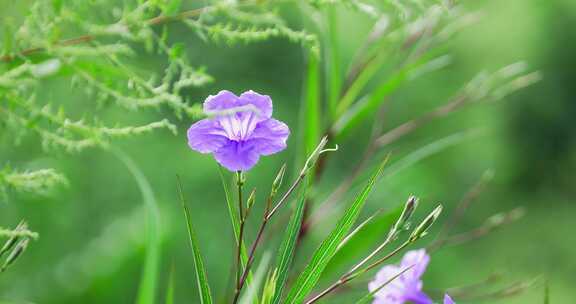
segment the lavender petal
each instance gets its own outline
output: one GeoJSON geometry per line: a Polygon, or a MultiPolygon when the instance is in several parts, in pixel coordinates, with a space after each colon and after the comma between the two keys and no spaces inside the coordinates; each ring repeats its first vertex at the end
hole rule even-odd
{"type": "Polygon", "coordinates": [[[187,131],[188,145],[193,149],[201,153],[211,153],[219,149],[227,143],[228,139],[224,135],[223,131],[216,122],[208,119],[203,119],[193,124],[187,131]]]}

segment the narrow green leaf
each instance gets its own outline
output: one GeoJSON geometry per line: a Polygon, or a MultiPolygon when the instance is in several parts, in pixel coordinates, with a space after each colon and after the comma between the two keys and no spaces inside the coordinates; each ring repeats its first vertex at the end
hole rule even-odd
{"type": "Polygon", "coordinates": [[[550,295],[549,282],[546,282],[545,286],[544,295],[544,304],[550,304],[550,295]]]}
{"type": "Polygon", "coordinates": [[[181,182],[178,176],[177,183],[179,195],[183,210],[185,215],[191,248],[193,253],[193,258],[196,270],[196,275],[197,283],[200,295],[200,300],[201,304],[210,304],[213,302],[211,293],[203,261],[198,244],[198,242],[192,225],[192,221],[190,213],[185,201],[182,188],[181,182]]]}
{"type": "Polygon", "coordinates": [[[294,256],[294,251],[301,225],[304,211],[306,196],[306,187],[303,186],[296,207],[288,224],[284,238],[279,250],[277,260],[278,276],[276,284],[276,289],[272,303],[276,304],[280,303],[281,298],[288,276],[290,266],[294,256]]]}
{"type": "Polygon", "coordinates": [[[366,295],[354,303],[357,304],[368,304],[373,299],[374,295],[378,292],[383,288],[399,277],[407,271],[411,269],[414,265],[411,266],[406,268],[386,281],[371,292],[366,295]]]}
{"type": "Polygon", "coordinates": [[[113,149],[114,154],[122,161],[134,178],[142,195],[144,206],[146,210],[146,252],[143,271],[138,291],[137,304],[155,304],[160,257],[160,213],[158,209],[158,205],[153,192],[152,187],[145,176],[134,161],[125,153],[118,149],[113,149]]]}
{"type": "Polygon", "coordinates": [[[368,183],[358,195],[354,201],[346,211],[331,233],[321,244],[314,254],[311,260],[298,278],[287,296],[285,303],[300,304],[317,283],[325,268],[335,254],[340,243],[342,241],[354,224],[374,185],[381,173],[385,164],[385,160],[372,175],[368,183]]]}
{"type": "Polygon", "coordinates": [[[320,138],[321,129],[320,120],[320,89],[319,66],[319,59],[311,53],[308,57],[308,67],[306,81],[305,121],[304,134],[305,151],[305,155],[310,154],[316,146],[320,138]]]}

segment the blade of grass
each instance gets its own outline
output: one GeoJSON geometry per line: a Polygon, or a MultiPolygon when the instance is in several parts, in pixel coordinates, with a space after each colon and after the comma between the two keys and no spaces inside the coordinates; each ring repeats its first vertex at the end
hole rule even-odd
{"type": "Polygon", "coordinates": [[[303,187],[295,209],[290,220],[282,243],[279,250],[277,260],[278,278],[277,276],[276,288],[272,304],[278,304],[280,302],[285,285],[288,277],[289,269],[293,259],[295,247],[300,230],[303,216],[306,199],[306,187],[303,187]]]}
{"type": "Polygon", "coordinates": [[[213,302],[205,268],[198,244],[198,242],[192,225],[192,221],[190,213],[185,201],[182,188],[181,182],[179,177],[177,177],[177,185],[179,196],[186,220],[189,238],[190,243],[193,254],[193,258],[195,266],[196,272],[197,283],[200,295],[200,302],[203,304],[210,304],[213,302]]]}
{"type": "Polygon", "coordinates": [[[158,209],[158,205],[150,184],[145,176],[133,160],[125,153],[118,149],[114,149],[113,152],[117,158],[121,160],[134,178],[142,195],[147,217],[146,222],[147,225],[146,230],[147,239],[146,244],[146,253],[143,271],[138,291],[137,304],[154,304],[156,296],[157,282],[160,257],[160,214],[158,209]]]}
{"type": "Polygon", "coordinates": [[[381,174],[386,161],[385,159],[373,174],[368,183],[358,195],[350,207],[346,211],[331,233],[322,243],[316,251],[313,257],[299,277],[287,296],[285,303],[302,303],[304,299],[316,285],[322,273],[327,265],[335,254],[339,245],[352,227],[355,222],[371,191],[374,186],[376,181],[381,174]]]}

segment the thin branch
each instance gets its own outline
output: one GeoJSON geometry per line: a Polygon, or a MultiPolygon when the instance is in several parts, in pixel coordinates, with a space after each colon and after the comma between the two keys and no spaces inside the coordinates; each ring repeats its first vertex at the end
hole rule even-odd
{"type": "MultiPolygon", "coordinates": [[[[198,16],[212,7],[205,7],[203,8],[195,9],[184,11],[178,14],[170,16],[159,16],[146,20],[145,23],[150,26],[160,25],[171,22],[198,16]]],[[[89,42],[95,40],[97,36],[90,34],[86,34],[76,37],[58,41],[52,46],[57,47],[70,46],[89,42]]],[[[46,48],[42,47],[34,47],[32,48],[25,49],[14,54],[5,55],[0,57],[0,62],[9,62],[23,56],[24,57],[37,53],[46,51],[46,48]]]]}
{"type": "Polygon", "coordinates": [[[242,173],[241,171],[238,171],[236,177],[237,175],[237,180],[238,200],[240,225],[239,230],[239,236],[237,250],[237,256],[236,263],[237,267],[236,276],[236,286],[239,286],[240,279],[240,275],[242,272],[241,258],[241,254],[243,242],[243,237],[245,222],[245,217],[243,209],[242,188],[244,183],[242,173]]]}
{"type": "Polygon", "coordinates": [[[491,180],[493,176],[493,172],[487,169],[483,174],[479,181],[474,184],[463,197],[458,204],[456,209],[449,218],[448,218],[438,234],[436,240],[430,245],[429,250],[434,251],[440,248],[444,241],[443,241],[450,233],[453,229],[460,221],[464,214],[471,204],[475,201],[485,188],[486,184],[491,180]]]}
{"type": "Polygon", "coordinates": [[[495,300],[507,298],[518,295],[526,291],[538,283],[541,278],[537,277],[529,280],[518,281],[498,290],[486,294],[466,295],[459,295],[455,293],[460,299],[469,301],[476,300],[478,301],[495,300]]]}
{"type": "Polygon", "coordinates": [[[512,223],[520,219],[525,213],[524,209],[520,207],[505,213],[500,213],[492,216],[485,221],[484,224],[477,228],[470,231],[447,237],[441,240],[437,243],[435,248],[439,248],[448,245],[457,245],[469,242],[480,238],[485,236],[498,229],[504,226],[512,223]]]}
{"type": "Polygon", "coordinates": [[[458,95],[449,102],[421,116],[404,123],[397,127],[385,133],[376,140],[376,146],[381,147],[386,146],[394,142],[404,136],[414,131],[427,124],[435,119],[443,117],[461,108],[469,98],[465,95],[458,95]]]}

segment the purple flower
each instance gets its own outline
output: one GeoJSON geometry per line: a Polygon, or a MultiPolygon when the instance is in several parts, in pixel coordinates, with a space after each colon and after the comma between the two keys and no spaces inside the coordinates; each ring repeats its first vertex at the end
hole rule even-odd
{"type": "Polygon", "coordinates": [[[448,294],[445,294],[444,300],[444,304],[455,304],[455,303],[448,294]]]}
{"type": "Polygon", "coordinates": [[[430,259],[425,250],[421,249],[407,252],[403,258],[399,265],[386,265],[377,273],[375,279],[369,283],[369,289],[371,293],[389,280],[407,268],[412,267],[375,293],[373,304],[402,304],[408,302],[416,304],[432,304],[432,300],[422,291],[422,284],[421,277],[425,271],[430,259]]]}
{"type": "Polygon", "coordinates": [[[266,95],[261,95],[253,91],[244,92],[239,97],[228,91],[224,90],[215,95],[210,95],[205,101],[203,107],[205,114],[214,116],[195,122],[188,130],[188,143],[191,148],[201,153],[212,153],[217,162],[231,171],[246,171],[252,168],[258,161],[260,156],[274,154],[286,148],[286,141],[290,133],[288,126],[282,122],[271,118],[272,112],[272,99],[266,95]]]}

